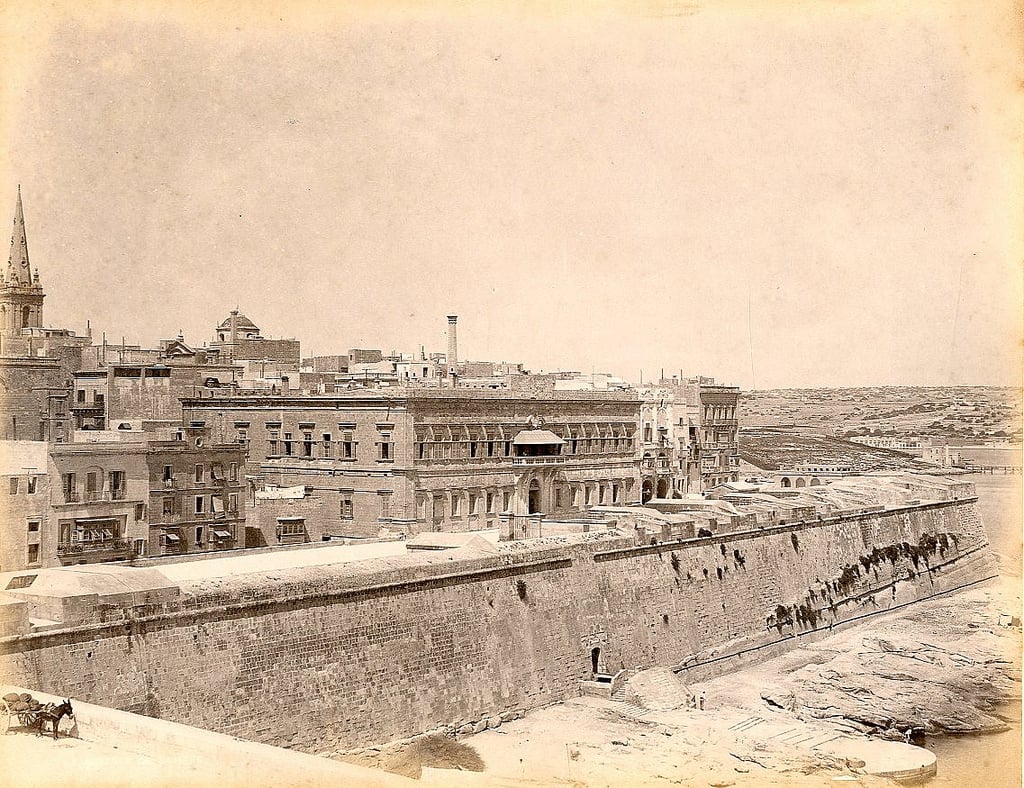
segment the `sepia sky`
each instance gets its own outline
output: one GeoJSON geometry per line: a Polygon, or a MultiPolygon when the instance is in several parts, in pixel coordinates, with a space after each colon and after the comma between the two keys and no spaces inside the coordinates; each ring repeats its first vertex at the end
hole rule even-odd
{"type": "Polygon", "coordinates": [[[301,338],[304,355],[344,352],[351,347],[444,350],[446,313],[458,313],[461,358],[523,361],[530,368],[605,371],[628,377],[702,373],[745,387],[905,384],[1019,384],[1021,377],[1021,17],[1010,2],[621,3],[576,5],[495,3],[316,7],[298,2],[204,3],[202,16],[184,2],[38,4],[16,0],[1,10],[0,213],[8,220],[21,182],[31,258],[46,290],[45,322],[147,345],[182,331],[194,345],[212,339],[214,326],[236,305],[269,335],[301,338]]]}

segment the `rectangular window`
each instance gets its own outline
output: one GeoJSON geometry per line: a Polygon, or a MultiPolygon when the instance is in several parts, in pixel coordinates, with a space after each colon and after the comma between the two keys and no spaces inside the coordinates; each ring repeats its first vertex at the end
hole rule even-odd
{"type": "Polygon", "coordinates": [[[243,428],[237,430],[237,435],[236,439],[237,443],[244,446],[248,446],[248,430],[243,428]]]}
{"type": "Polygon", "coordinates": [[[488,492],[486,496],[486,509],[488,513],[494,513],[496,504],[496,497],[492,492],[488,492]]]}
{"type": "Polygon", "coordinates": [[[31,495],[36,493],[37,487],[37,477],[31,476],[28,479],[28,487],[27,492],[31,495]]]}
{"type": "Polygon", "coordinates": [[[101,406],[104,404],[105,398],[105,394],[98,392],[94,392],[94,403],[101,406]]]}
{"type": "Polygon", "coordinates": [[[292,433],[286,431],[283,436],[284,452],[285,456],[291,456],[293,452],[293,448],[292,433]]]}
{"type": "Polygon", "coordinates": [[[420,460],[425,459],[425,443],[419,442],[417,445],[417,455],[420,460]]]}
{"type": "Polygon", "coordinates": [[[493,457],[494,455],[495,441],[487,441],[487,457],[493,457]]]}
{"type": "Polygon", "coordinates": [[[39,563],[39,544],[35,543],[36,544],[29,544],[27,552],[27,564],[34,564],[39,563]]]}
{"type": "Polygon", "coordinates": [[[135,505],[135,520],[140,522],[145,520],[145,505],[140,503],[135,505]]]}
{"type": "Polygon", "coordinates": [[[303,433],[302,450],[302,456],[307,457],[313,457],[313,440],[312,433],[307,431],[303,433]]]}
{"type": "Polygon", "coordinates": [[[228,497],[229,502],[228,504],[229,508],[229,512],[236,513],[238,512],[238,493],[230,493],[228,497]]]}
{"type": "Polygon", "coordinates": [[[392,460],[392,450],[391,435],[388,433],[381,433],[380,437],[379,448],[379,460],[392,460]]]}
{"type": "Polygon", "coordinates": [[[511,441],[505,441],[504,444],[504,456],[511,456],[511,445],[512,447],[511,441]]]}
{"type": "Polygon", "coordinates": [[[83,388],[76,391],[76,401],[79,403],[85,403],[86,399],[86,392],[83,388]]]}
{"type": "Polygon", "coordinates": [[[73,473],[67,473],[63,475],[62,483],[64,494],[64,498],[65,502],[73,502],[77,501],[77,488],[76,475],[73,473]]]}
{"type": "Polygon", "coordinates": [[[222,463],[216,462],[211,465],[211,477],[213,481],[218,481],[223,479],[223,468],[222,463]]]}
{"type": "Polygon", "coordinates": [[[390,517],[390,506],[391,494],[389,493],[379,495],[380,503],[380,518],[386,518],[390,517]]]}
{"type": "Polygon", "coordinates": [[[333,453],[332,448],[332,437],[330,433],[324,433],[322,436],[323,458],[331,458],[333,453]]]}
{"type": "Polygon", "coordinates": [[[233,462],[229,464],[229,481],[238,481],[238,463],[233,462]]]}
{"type": "Polygon", "coordinates": [[[137,556],[144,556],[146,553],[146,540],[140,539],[136,539],[134,542],[134,554],[137,556]]]}
{"type": "Polygon", "coordinates": [[[303,519],[298,520],[284,521],[278,523],[278,538],[292,536],[305,535],[305,523],[303,519]]]}
{"type": "Polygon", "coordinates": [[[477,452],[478,446],[477,442],[473,441],[469,443],[469,452],[470,458],[477,458],[477,452]]]}
{"type": "Polygon", "coordinates": [[[32,534],[33,533],[38,533],[40,529],[40,521],[30,521],[28,524],[28,533],[32,534]]]}
{"type": "Polygon", "coordinates": [[[109,474],[109,483],[112,500],[121,500],[126,496],[125,471],[113,470],[109,474]]]}
{"type": "Polygon", "coordinates": [[[278,453],[278,444],[279,432],[275,430],[269,431],[268,448],[268,456],[276,456],[278,453]]]}
{"type": "Polygon", "coordinates": [[[502,511],[510,511],[511,493],[505,490],[502,495],[503,507],[502,511]]]}
{"type": "Polygon", "coordinates": [[[351,497],[346,495],[341,499],[340,508],[340,519],[349,520],[353,519],[353,502],[351,497]]]}
{"type": "Polygon", "coordinates": [[[10,495],[17,495],[19,491],[19,477],[10,477],[10,495]]]}
{"type": "Polygon", "coordinates": [[[194,476],[196,484],[201,484],[205,482],[205,468],[203,464],[196,464],[194,470],[194,476]]]}
{"type": "Polygon", "coordinates": [[[194,510],[196,514],[201,514],[205,512],[205,496],[195,496],[195,508],[194,510]]]}
{"type": "Polygon", "coordinates": [[[452,517],[457,517],[461,516],[461,495],[453,495],[451,499],[451,513],[452,517]]]}
{"type": "Polygon", "coordinates": [[[480,514],[481,501],[482,495],[473,492],[470,497],[470,514],[476,515],[480,514]]]}
{"type": "Polygon", "coordinates": [[[174,514],[174,503],[175,499],[171,497],[166,497],[162,499],[162,514],[165,516],[170,516],[174,514]]]}
{"type": "Polygon", "coordinates": [[[197,526],[195,529],[195,544],[200,546],[203,544],[204,528],[201,526],[197,526]]]}
{"type": "Polygon", "coordinates": [[[356,455],[355,453],[356,445],[353,439],[353,432],[344,432],[342,436],[341,451],[340,456],[344,459],[354,459],[356,455]]]}
{"type": "Polygon", "coordinates": [[[173,469],[171,465],[163,465],[163,481],[166,483],[173,481],[173,469]]]}
{"type": "Polygon", "coordinates": [[[87,472],[86,479],[86,500],[89,501],[97,500],[101,497],[102,481],[100,474],[96,472],[87,472]]]}

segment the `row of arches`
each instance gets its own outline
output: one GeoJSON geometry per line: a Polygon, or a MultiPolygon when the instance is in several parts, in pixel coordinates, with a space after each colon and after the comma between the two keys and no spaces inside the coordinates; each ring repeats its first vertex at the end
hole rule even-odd
{"type": "Polygon", "coordinates": [[[802,476],[797,476],[793,477],[787,476],[783,476],[780,480],[780,486],[784,488],[801,488],[809,486],[821,486],[823,483],[820,478],[813,476],[808,479],[802,476]]]}
{"type": "Polygon", "coordinates": [[[19,331],[24,328],[41,326],[41,308],[28,305],[20,306],[14,305],[0,304],[0,329],[8,331],[19,331]]]}

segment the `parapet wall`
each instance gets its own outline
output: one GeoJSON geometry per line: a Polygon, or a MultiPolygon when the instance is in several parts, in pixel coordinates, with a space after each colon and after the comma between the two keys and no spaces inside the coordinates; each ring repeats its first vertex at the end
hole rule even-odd
{"type": "Polygon", "coordinates": [[[972,498],[898,508],[662,544],[637,546],[631,537],[588,536],[514,543],[501,556],[455,551],[284,571],[180,587],[180,597],[134,607],[107,605],[76,626],[0,639],[0,673],[9,681],[82,700],[143,713],[249,739],[317,753],[356,748],[444,726],[462,730],[579,694],[579,680],[591,678],[595,659],[601,672],[664,664],[702,676],[827,632],[834,626],[995,576],[995,565],[972,498]]]}

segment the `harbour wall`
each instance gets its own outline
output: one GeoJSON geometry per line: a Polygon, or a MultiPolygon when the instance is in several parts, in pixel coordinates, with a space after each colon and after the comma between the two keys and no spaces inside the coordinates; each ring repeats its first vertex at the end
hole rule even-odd
{"type": "Polygon", "coordinates": [[[465,732],[500,723],[525,711],[580,694],[580,681],[592,679],[595,660],[600,674],[658,665],[677,667],[685,677],[702,678],[786,649],[803,639],[826,636],[835,627],[994,577],[995,565],[973,498],[888,508],[670,543],[637,545],[634,537],[591,534],[575,539],[544,539],[508,544],[498,555],[460,550],[183,583],[172,598],[138,588],[119,603],[75,601],[75,623],[0,639],[0,675],[9,683],[317,754],[352,749],[443,727],[465,732]]]}

